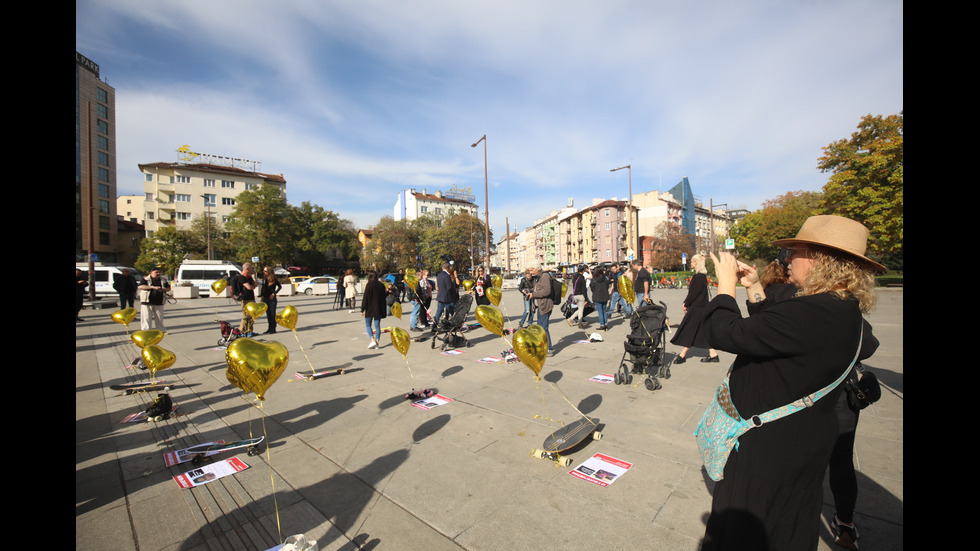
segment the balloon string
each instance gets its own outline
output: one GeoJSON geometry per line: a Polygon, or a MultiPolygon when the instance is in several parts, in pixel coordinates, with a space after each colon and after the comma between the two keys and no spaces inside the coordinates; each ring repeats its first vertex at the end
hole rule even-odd
{"type": "Polygon", "coordinates": [[[272,493],[273,497],[278,536],[280,543],[280,548],[282,545],[282,536],[280,516],[278,508],[278,502],[274,478],[274,470],[271,461],[271,448],[266,426],[265,421],[265,413],[261,401],[258,407],[262,414],[262,426],[264,441],[266,445],[267,461],[269,468],[270,483],[272,488],[272,493]]]}
{"type": "Polygon", "coordinates": [[[589,421],[593,426],[597,426],[592,420],[578,409],[567,397],[555,384],[549,382],[549,384],[576,412],[584,418],[589,420],[589,421]]]}
{"type": "Polygon", "coordinates": [[[403,355],[403,359],[405,360],[406,366],[409,370],[410,376],[412,383],[413,389],[414,391],[414,376],[409,363],[407,359],[407,356],[403,355]]]}
{"type": "Polygon", "coordinates": [[[311,376],[315,375],[316,373],[315,369],[312,364],[304,348],[300,342],[297,333],[293,328],[292,332],[296,340],[298,345],[303,353],[310,367],[311,371],[311,376]]]}

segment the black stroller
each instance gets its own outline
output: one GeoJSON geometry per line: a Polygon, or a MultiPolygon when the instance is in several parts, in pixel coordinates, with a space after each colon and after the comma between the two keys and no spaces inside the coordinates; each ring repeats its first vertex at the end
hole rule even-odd
{"type": "Polygon", "coordinates": [[[436,320],[431,343],[432,350],[436,347],[436,340],[442,340],[441,350],[452,349],[473,346],[463,335],[462,329],[473,303],[473,296],[467,293],[462,295],[455,305],[455,309],[454,314],[447,319],[436,320]]]}
{"type": "Polygon", "coordinates": [[[669,329],[666,313],[666,303],[660,302],[660,306],[648,304],[637,308],[630,321],[631,331],[624,343],[624,353],[620,367],[614,378],[616,384],[632,384],[633,374],[646,374],[647,378],[644,383],[648,390],[652,391],[663,388],[658,378],[670,379],[670,366],[664,364],[666,337],[666,333],[669,329]],[[654,372],[654,366],[659,368],[654,372]]]}

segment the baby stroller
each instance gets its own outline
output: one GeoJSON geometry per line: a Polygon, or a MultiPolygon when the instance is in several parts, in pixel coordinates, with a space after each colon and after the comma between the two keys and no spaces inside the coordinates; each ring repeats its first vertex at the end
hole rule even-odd
{"type": "Polygon", "coordinates": [[[463,294],[456,303],[454,313],[448,320],[444,319],[436,320],[430,348],[435,349],[437,339],[442,341],[440,349],[468,347],[473,346],[463,335],[462,329],[473,303],[473,297],[469,294],[463,294]]]}
{"type": "Polygon", "coordinates": [[[227,347],[231,342],[238,338],[243,336],[243,334],[239,329],[224,321],[219,321],[222,338],[217,341],[219,346],[227,347]]]}
{"type": "Polygon", "coordinates": [[[633,374],[646,374],[647,378],[644,383],[648,390],[652,391],[663,388],[658,378],[670,379],[670,367],[664,364],[666,333],[669,329],[666,314],[666,303],[660,302],[660,306],[649,304],[639,307],[634,313],[630,321],[631,331],[624,343],[624,353],[620,367],[614,378],[616,384],[632,384],[633,374]],[[655,373],[654,366],[659,366],[655,373]]]}

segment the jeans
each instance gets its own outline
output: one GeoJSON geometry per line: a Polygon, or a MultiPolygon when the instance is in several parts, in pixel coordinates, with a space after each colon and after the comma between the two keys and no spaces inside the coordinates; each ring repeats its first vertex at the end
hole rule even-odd
{"type": "Polygon", "coordinates": [[[411,301],[412,306],[412,310],[410,322],[410,329],[417,329],[418,315],[421,309],[421,303],[417,300],[411,301]]]}
{"type": "Polygon", "coordinates": [[[609,308],[610,312],[618,306],[622,304],[624,315],[628,317],[632,315],[633,311],[633,306],[629,303],[620,295],[618,291],[614,291],[611,295],[611,300],[609,304],[609,308]]]}
{"type": "Polygon", "coordinates": [[[524,305],[524,311],[522,315],[519,325],[521,327],[523,327],[526,320],[529,326],[533,322],[534,318],[534,303],[532,298],[525,296],[523,301],[524,305]]]}
{"type": "Polygon", "coordinates": [[[268,323],[268,333],[275,333],[277,328],[276,315],[278,298],[265,299],[266,304],[268,305],[266,314],[268,323]]]}
{"type": "Polygon", "coordinates": [[[451,317],[454,313],[455,307],[455,303],[445,303],[439,302],[438,305],[433,327],[433,331],[435,331],[442,319],[442,314],[444,310],[448,311],[447,317],[451,317]]]}
{"type": "Polygon", "coordinates": [[[130,308],[134,308],[134,303],[135,295],[133,294],[125,295],[127,294],[119,294],[120,300],[120,309],[130,308]]]}
{"type": "Polygon", "coordinates": [[[603,302],[596,302],[595,304],[598,315],[599,325],[604,328],[607,324],[607,303],[603,302]]]}
{"type": "Polygon", "coordinates": [[[366,331],[369,337],[376,341],[380,341],[381,336],[380,323],[380,318],[373,318],[365,317],[365,321],[366,331]],[[372,333],[372,321],[374,327],[372,333]]]}
{"type": "Polygon", "coordinates": [[[546,334],[548,341],[548,347],[549,353],[552,349],[552,342],[550,336],[549,326],[550,322],[550,312],[546,314],[541,313],[539,309],[537,320],[537,324],[543,328],[546,334]]]}

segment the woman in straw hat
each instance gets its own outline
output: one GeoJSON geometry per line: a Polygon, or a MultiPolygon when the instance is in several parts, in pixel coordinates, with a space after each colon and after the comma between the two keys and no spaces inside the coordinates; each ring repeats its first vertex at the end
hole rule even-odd
{"type": "MultiPolygon", "coordinates": [[[[725,253],[715,258],[719,294],[706,308],[703,321],[711,346],[737,354],[729,375],[731,401],[744,420],[786,405],[831,385],[844,373],[855,358],[871,356],[875,343],[863,341],[863,315],[874,308],[874,271],[885,271],[883,266],[865,257],[868,231],[862,224],[840,216],[822,215],[808,218],[795,238],[778,240],[773,244],[789,249],[787,277],[799,289],[795,297],[780,301],[768,301],[756,270],[725,253]],[[735,296],[736,282],[741,282],[748,292],[750,318],[742,318],[735,296]]],[[[702,549],[817,549],[822,505],[822,480],[839,431],[834,407],[844,386],[839,386],[804,410],[752,429],[739,438],[739,447],[731,452],[724,470],[724,479],[715,484],[712,507],[702,549]]]]}

